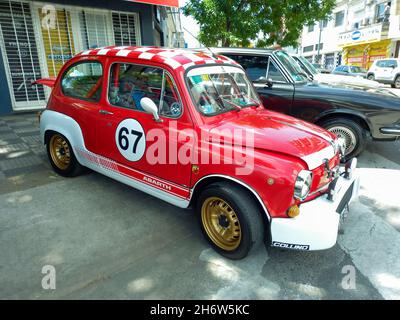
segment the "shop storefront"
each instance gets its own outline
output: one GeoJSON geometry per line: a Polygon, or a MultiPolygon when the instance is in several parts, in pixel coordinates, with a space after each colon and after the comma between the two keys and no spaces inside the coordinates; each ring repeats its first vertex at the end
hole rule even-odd
{"type": "Polygon", "coordinates": [[[382,28],[382,24],[377,25],[354,31],[340,34],[338,42],[343,49],[342,59],[342,63],[345,64],[359,66],[368,69],[376,59],[380,59],[389,57],[392,49],[392,42],[383,35],[382,28]]]}
{"type": "Polygon", "coordinates": [[[345,64],[354,65],[362,67],[368,69],[376,59],[381,59],[386,58],[390,56],[391,48],[391,40],[383,40],[383,41],[348,47],[343,48],[343,52],[345,64]]]}
{"type": "MultiPolygon", "coordinates": [[[[85,49],[110,45],[153,45],[160,42],[154,36],[154,25],[157,21],[154,16],[154,6],[148,3],[162,4],[163,1],[110,1],[106,0],[54,1],[48,2],[5,0],[0,0],[0,93],[1,97],[0,114],[6,114],[15,111],[20,111],[44,108],[48,94],[42,87],[31,86],[31,82],[39,78],[57,75],[63,64],[75,54],[85,49]]],[[[164,2],[176,2],[170,0],[164,2]]]]}

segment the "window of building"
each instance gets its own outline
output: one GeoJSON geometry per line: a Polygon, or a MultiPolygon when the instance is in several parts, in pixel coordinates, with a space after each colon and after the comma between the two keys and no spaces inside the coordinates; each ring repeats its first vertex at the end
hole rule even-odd
{"type": "Polygon", "coordinates": [[[134,13],[130,14],[116,12],[112,12],[112,21],[114,33],[114,37],[115,45],[120,46],[133,46],[140,45],[139,19],[138,14],[134,13]]]}
{"type": "Polygon", "coordinates": [[[315,47],[315,51],[319,50],[317,49],[322,50],[323,48],[323,43],[319,43],[321,44],[316,44],[315,47]]]}
{"type": "Polygon", "coordinates": [[[312,45],[304,47],[303,46],[303,51],[304,53],[313,51],[314,50],[314,46],[312,45]]]}
{"type": "Polygon", "coordinates": [[[308,28],[308,32],[313,32],[314,30],[314,26],[316,25],[313,24],[311,25],[309,25],[308,28]]]}
{"type": "Polygon", "coordinates": [[[328,19],[324,19],[326,20],[322,20],[321,23],[322,29],[326,28],[328,24],[328,19]]]}
{"type": "Polygon", "coordinates": [[[15,1],[6,2],[0,1],[0,28],[2,37],[0,38],[1,44],[1,51],[3,51],[4,65],[10,90],[10,95],[15,109],[22,108],[27,105],[43,104],[45,99],[44,91],[41,86],[31,86],[31,81],[42,78],[37,44],[36,43],[33,21],[29,4],[24,2],[13,2],[15,1]]]}
{"type": "Polygon", "coordinates": [[[103,72],[101,63],[97,62],[89,62],[85,61],[76,64],[70,67],[64,74],[61,82],[62,86],[62,91],[64,95],[84,100],[95,101],[99,101],[100,99],[102,83],[102,78],[103,72]]]}
{"type": "Polygon", "coordinates": [[[335,13],[335,27],[337,27],[343,25],[344,21],[344,16],[345,12],[344,11],[340,11],[340,12],[335,13]]]}
{"type": "Polygon", "coordinates": [[[112,105],[139,111],[144,111],[140,102],[142,98],[146,97],[151,99],[159,108],[159,114],[166,117],[176,118],[180,116],[182,111],[181,104],[176,86],[168,73],[161,68],[139,65],[120,63],[116,63],[111,66],[108,100],[112,105]]]}

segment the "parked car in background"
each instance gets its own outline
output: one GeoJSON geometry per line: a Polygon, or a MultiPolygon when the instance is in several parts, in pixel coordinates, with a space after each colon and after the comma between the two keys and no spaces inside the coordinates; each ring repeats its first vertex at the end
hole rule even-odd
{"type": "Polygon", "coordinates": [[[374,80],[386,84],[390,84],[394,88],[400,88],[400,59],[396,58],[397,59],[383,59],[375,60],[370,68],[367,73],[367,79],[374,80]]]}
{"type": "Polygon", "coordinates": [[[339,65],[330,73],[335,74],[349,76],[359,77],[366,78],[367,76],[367,70],[358,66],[355,66],[339,65]]]}
{"type": "Polygon", "coordinates": [[[350,77],[337,74],[330,74],[322,73],[309,62],[305,57],[293,54],[291,54],[292,57],[305,72],[309,75],[309,79],[315,82],[320,83],[333,84],[347,86],[352,86],[364,88],[382,88],[385,86],[377,81],[369,80],[364,78],[358,77],[350,77]]]}
{"type": "Polygon", "coordinates": [[[317,68],[318,72],[323,73],[331,73],[331,70],[328,69],[322,66],[321,64],[317,63],[312,63],[312,65],[316,70],[317,68]]]}
{"type": "Polygon", "coordinates": [[[243,259],[252,247],[259,246],[266,240],[274,247],[301,250],[318,250],[330,248],[336,243],[339,224],[348,209],[348,203],[357,196],[359,185],[355,158],[341,166],[340,161],[344,153],[344,144],[335,135],[309,123],[265,109],[244,70],[235,62],[224,57],[185,50],[178,50],[149,47],[118,47],[112,46],[82,52],[67,62],[61,70],[57,78],[37,81],[53,88],[47,107],[40,117],[40,131],[51,165],[58,174],[69,177],[78,175],[85,166],[181,208],[194,207],[203,233],[215,250],[230,259],[243,259]]]}
{"type": "Polygon", "coordinates": [[[314,83],[308,79],[308,75],[287,52],[280,50],[240,48],[211,48],[213,52],[225,55],[241,64],[247,71],[248,75],[255,85],[261,97],[266,108],[284,113],[317,124],[343,138],[346,142],[346,157],[352,157],[361,153],[365,147],[368,137],[378,140],[394,140],[400,137],[400,99],[386,90],[366,88],[350,88],[339,85],[314,83]]]}

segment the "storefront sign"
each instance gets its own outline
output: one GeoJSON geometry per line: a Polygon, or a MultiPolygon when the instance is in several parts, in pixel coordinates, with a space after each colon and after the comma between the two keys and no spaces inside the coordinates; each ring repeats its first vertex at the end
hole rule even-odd
{"type": "Polygon", "coordinates": [[[157,5],[175,7],[179,8],[179,1],[177,0],[126,0],[129,1],[134,2],[138,2],[150,4],[157,5]]]}
{"type": "Polygon", "coordinates": [[[382,24],[357,30],[351,32],[347,32],[339,34],[338,39],[338,46],[348,46],[367,43],[381,40],[382,24]]]}

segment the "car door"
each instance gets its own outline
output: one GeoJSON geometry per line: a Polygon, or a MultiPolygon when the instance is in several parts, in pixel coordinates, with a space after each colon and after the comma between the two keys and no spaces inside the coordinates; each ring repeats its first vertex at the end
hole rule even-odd
{"type": "Polygon", "coordinates": [[[381,60],[376,63],[375,78],[380,80],[384,80],[388,79],[387,72],[388,74],[387,61],[388,60],[381,60]]]}
{"type": "Polygon", "coordinates": [[[294,86],[285,78],[275,62],[267,55],[235,54],[223,54],[238,62],[246,71],[248,76],[253,83],[262,101],[265,108],[290,115],[294,94],[294,86]]]}
{"type": "Polygon", "coordinates": [[[394,80],[395,75],[397,70],[396,71],[397,65],[397,61],[392,59],[390,60],[386,60],[383,75],[383,79],[386,80],[394,80]]]}
{"type": "Polygon", "coordinates": [[[108,100],[99,112],[98,129],[98,153],[105,158],[111,159],[120,164],[124,174],[149,181],[155,181],[142,176],[147,175],[186,187],[190,186],[191,168],[190,161],[185,162],[178,158],[179,151],[183,148],[192,149],[196,143],[189,143],[182,139],[181,131],[194,128],[188,112],[184,112],[182,101],[173,78],[167,71],[159,67],[142,65],[122,61],[113,63],[109,65],[108,100]],[[140,102],[143,97],[151,99],[159,108],[160,120],[156,121],[152,115],[144,111],[140,102]]]}
{"type": "Polygon", "coordinates": [[[55,87],[51,97],[53,109],[61,112],[71,117],[78,123],[81,130],[86,148],[90,151],[95,152],[96,148],[96,138],[97,134],[95,125],[98,115],[103,87],[103,62],[94,58],[85,58],[70,65],[62,72],[60,85],[55,87]]]}

